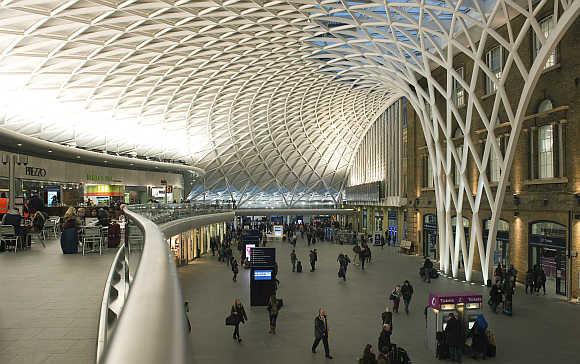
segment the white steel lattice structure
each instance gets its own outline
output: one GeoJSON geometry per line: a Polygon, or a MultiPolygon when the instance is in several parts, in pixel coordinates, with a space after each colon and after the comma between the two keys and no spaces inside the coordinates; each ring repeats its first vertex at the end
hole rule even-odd
{"type": "Polygon", "coordinates": [[[492,211],[488,241],[494,240],[514,151],[532,91],[553,49],[579,14],[580,0],[313,0],[283,1],[241,0],[209,1],[5,0],[0,9],[0,82],[2,86],[2,127],[62,143],[168,159],[181,159],[207,168],[206,187],[221,189],[242,202],[260,193],[276,192],[289,206],[313,192],[333,195],[343,187],[349,164],[367,128],[395,97],[406,96],[420,116],[435,177],[442,270],[459,276],[460,260],[464,261],[466,279],[470,281],[476,247],[485,280],[489,277],[490,245],[483,242],[479,210],[486,203],[492,211]],[[453,234],[452,217],[461,221],[465,205],[469,209],[472,228],[467,242],[463,234],[453,234]],[[501,154],[494,132],[501,117],[510,130],[506,151],[501,154]],[[483,151],[477,149],[470,134],[476,121],[483,123],[488,136],[483,151]],[[497,189],[492,187],[485,172],[492,153],[501,165],[497,189]],[[456,72],[453,58],[459,54],[475,64],[469,72],[456,72]],[[487,82],[493,107],[486,113],[477,85],[487,82]],[[491,44],[501,46],[501,67],[485,58],[491,44]],[[468,160],[476,164],[477,183],[471,187],[465,173],[468,160]],[[531,33],[537,40],[534,60],[528,60],[526,48],[531,33]],[[521,80],[521,92],[507,94],[505,80],[521,80]],[[553,21],[548,34],[538,22],[550,13],[553,21]],[[465,111],[459,110],[454,89],[461,88],[465,111]],[[456,147],[453,140],[455,125],[460,128],[462,148],[456,147]],[[461,174],[456,186],[454,172],[456,165],[461,174]],[[442,78],[432,76],[435,68],[442,70],[442,78]]]}
{"type": "Polygon", "coordinates": [[[393,85],[404,93],[420,116],[434,173],[439,236],[440,268],[456,277],[460,274],[460,260],[464,262],[465,280],[471,281],[476,247],[479,255],[484,282],[490,277],[490,258],[509,175],[517,143],[532,91],[556,45],[578,16],[580,0],[531,1],[433,1],[343,1],[308,8],[314,18],[332,25],[329,30],[332,35],[317,39],[323,46],[323,55],[334,59],[327,69],[349,77],[382,80],[384,84],[393,85]],[[501,165],[497,187],[493,189],[485,173],[493,152],[501,165]],[[483,123],[487,136],[483,151],[479,150],[472,139],[472,128],[477,119],[483,123]],[[491,88],[489,97],[494,101],[491,111],[487,113],[476,90],[479,82],[487,82],[491,88]],[[485,203],[492,213],[487,243],[483,241],[479,211],[485,203]],[[461,228],[455,234],[451,220],[462,221],[465,205],[470,211],[470,236],[466,239],[461,228]],[[502,155],[494,131],[501,121],[509,127],[509,141],[502,155]],[[492,46],[501,46],[502,64],[500,72],[487,61],[485,52],[492,46]],[[459,55],[474,62],[470,74],[458,74],[453,58],[459,55]],[[477,185],[469,185],[466,168],[468,160],[476,165],[477,185]],[[526,52],[531,33],[538,41],[535,59],[530,61],[526,52]],[[506,92],[505,80],[521,80],[522,90],[506,92]],[[454,92],[458,84],[464,92],[461,97],[465,105],[465,113],[460,112],[454,92]],[[549,33],[538,23],[548,15],[552,16],[552,25],[549,33]],[[459,127],[462,148],[454,144],[454,127],[459,127]],[[438,79],[432,73],[437,67],[442,74],[438,79]],[[459,176],[457,186],[454,175],[457,167],[459,176]]]}

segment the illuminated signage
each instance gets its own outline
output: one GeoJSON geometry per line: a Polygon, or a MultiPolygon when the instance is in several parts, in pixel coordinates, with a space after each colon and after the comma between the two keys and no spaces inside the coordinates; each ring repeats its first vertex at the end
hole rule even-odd
{"type": "Polygon", "coordinates": [[[263,280],[271,280],[272,278],[272,270],[255,270],[254,273],[254,280],[258,281],[263,280]]]}
{"type": "Polygon", "coordinates": [[[31,167],[27,166],[26,168],[25,166],[25,175],[30,176],[46,177],[47,172],[45,169],[41,168],[31,167]]]}
{"type": "Polygon", "coordinates": [[[113,180],[112,176],[104,176],[88,174],[86,176],[86,180],[96,182],[112,182],[113,180]]]}

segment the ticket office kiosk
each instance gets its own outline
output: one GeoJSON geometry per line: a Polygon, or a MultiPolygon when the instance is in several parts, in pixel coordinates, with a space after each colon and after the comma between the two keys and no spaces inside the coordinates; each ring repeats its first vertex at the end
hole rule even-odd
{"type": "Polygon", "coordinates": [[[436,333],[445,330],[450,313],[453,313],[457,319],[461,320],[466,330],[471,329],[475,323],[477,316],[481,313],[482,295],[471,293],[430,293],[427,313],[426,334],[427,344],[430,350],[435,354],[437,349],[436,333]]]}

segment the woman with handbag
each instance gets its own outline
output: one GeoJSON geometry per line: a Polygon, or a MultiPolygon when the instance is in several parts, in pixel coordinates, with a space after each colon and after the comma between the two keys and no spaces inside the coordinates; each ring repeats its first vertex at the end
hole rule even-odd
{"type": "Polygon", "coordinates": [[[239,342],[243,341],[242,340],[239,331],[239,327],[240,323],[245,323],[248,319],[243,306],[240,299],[236,299],[233,304],[231,308],[231,316],[234,317],[234,326],[235,326],[233,334],[233,339],[239,342]]]}

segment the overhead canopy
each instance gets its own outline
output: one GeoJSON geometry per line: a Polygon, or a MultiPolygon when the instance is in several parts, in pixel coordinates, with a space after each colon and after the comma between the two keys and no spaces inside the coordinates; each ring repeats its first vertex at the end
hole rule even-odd
{"type": "Polygon", "coordinates": [[[243,200],[265,193],[276,193],[289,204],[312,195],[333,196],[342,189],[351,159],[366,130],[387,105],[405,92],[406,80],[419,72],[424,54],[437,66],[432,58],[446,46],[442,34],[460,32],[451,27],[451,14],[460,13],[464,30],[496,1],[463,1],[461,6],[452,1],[317,1],[313,0],[285,1],[102,0],[5,0],[0,7],[0,127],[61,144],[165,161],[181,161],[207,170],[204,187],[243,200]]]}

